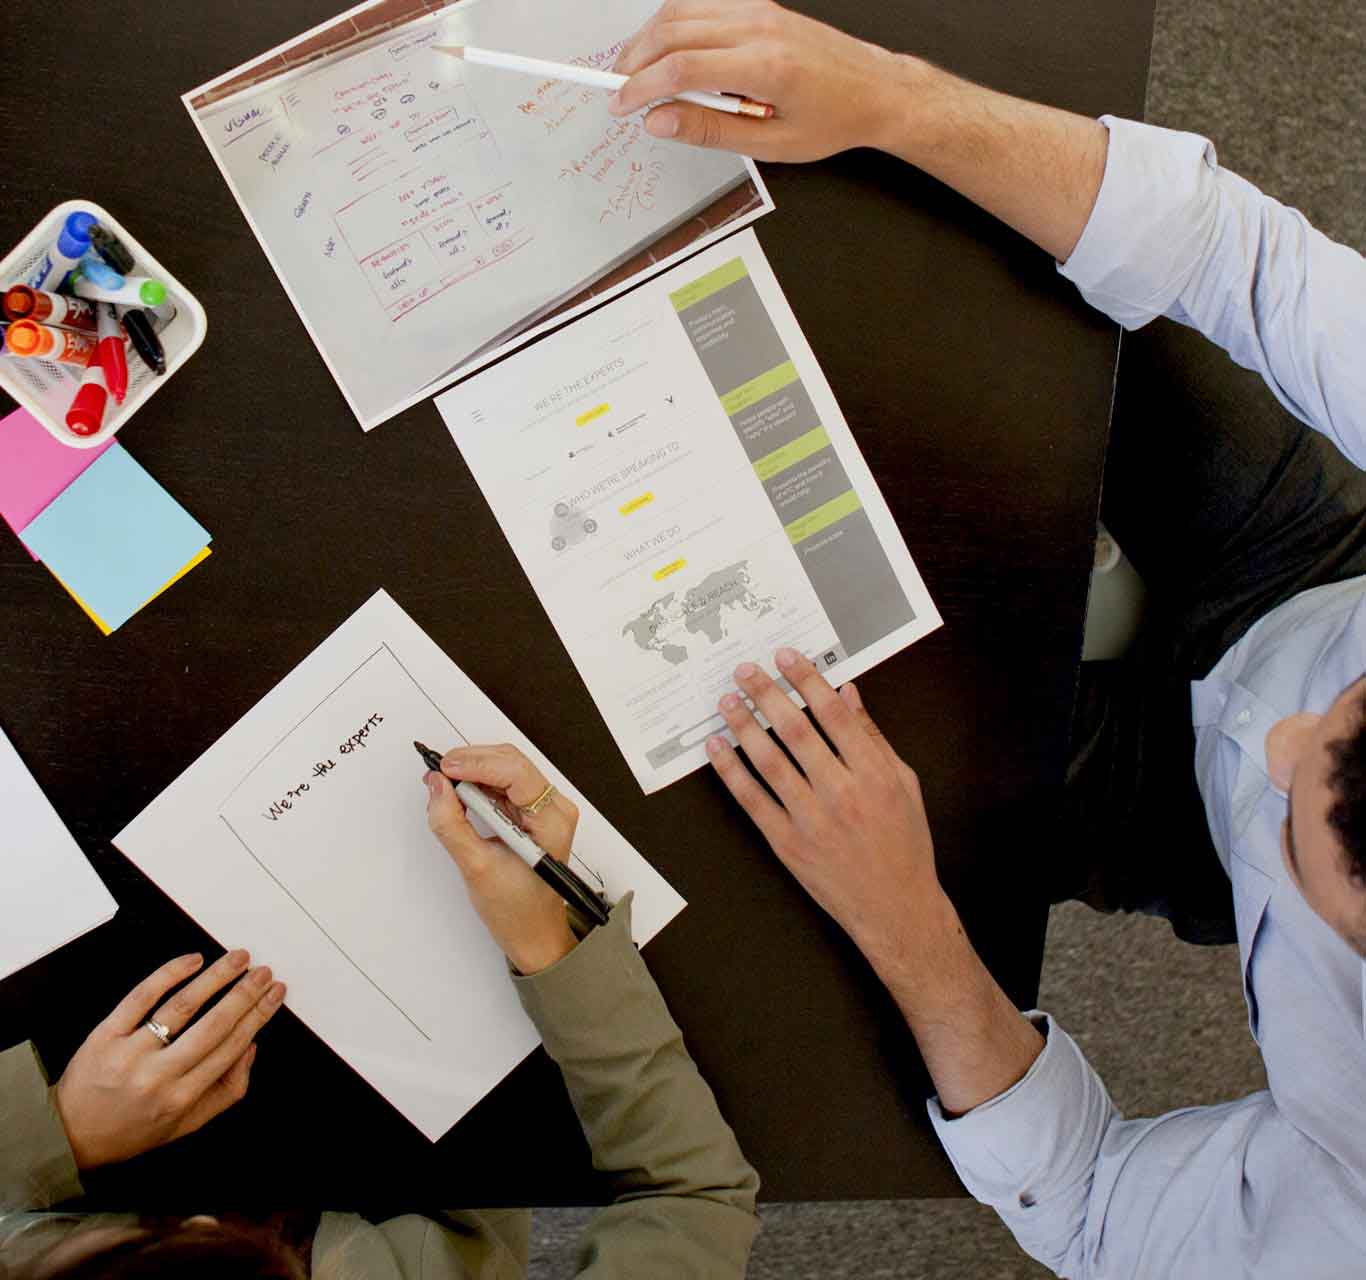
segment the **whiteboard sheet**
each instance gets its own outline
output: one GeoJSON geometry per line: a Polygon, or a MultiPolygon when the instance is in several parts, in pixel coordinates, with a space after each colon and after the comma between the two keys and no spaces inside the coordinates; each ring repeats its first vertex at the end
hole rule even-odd
{"type": "Polygon", "coordinates": [[[476,44],[594,66],[610,66],[624,41],[653,12],[654,0],[601,0],[589,7],[556,0],[461,0],[366,35],[365,21],[385,16],[368,4],[264,57],[260,76],[243,67],[184,96],[186,106],[347,401],[366,430],[506,349],[514,335],[524,342],[539,321],[606,275],[640,277],[772,208],[753,164],[735,156],[650,138],[639,115],[620,121],[606,112],[606,92],[467,64],[436,51],[436,44],[476,44]],[[713,207],[727,192],[741,195],[722,228],[713,207]]]}
{"type": "Polygon", "coordinates": [[[289,984],[288,1006],[431,1140],[438,1139],[540,1043],[509,982],[505,961],[473,911],[458,870],[427,827],[423,767],[411,744],[416,738],[440,750],[467,743],[514,742],[582,812],[574,852],[586,878],[600,877],[612,901],[633,889],[635,941],[645,943],[682,909],[684,901],[382,590],[331,636],[114,840],[118,848],[226,947],[244,946],[289,984]]]}
{"type": "Polygon", "coordinates": [[[0,978],[4,978],[112,918],[118,907],[5,735],[0,731],[0,877],[4,885],[0,898],[0,978]]]}

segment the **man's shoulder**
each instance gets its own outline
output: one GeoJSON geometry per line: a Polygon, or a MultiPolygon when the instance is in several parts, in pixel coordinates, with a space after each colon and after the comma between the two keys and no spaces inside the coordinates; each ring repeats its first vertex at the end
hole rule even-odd
{"type": "Polygon", "coordinates": [[[1366,574],[1310,588],[1299,593],[1267,612],[1224,654],[1205,679],[1233,681],[1274,706],[1283,715],[1305,710],[1324,711],[1342,689],[1366,669],[1366,574]]]}

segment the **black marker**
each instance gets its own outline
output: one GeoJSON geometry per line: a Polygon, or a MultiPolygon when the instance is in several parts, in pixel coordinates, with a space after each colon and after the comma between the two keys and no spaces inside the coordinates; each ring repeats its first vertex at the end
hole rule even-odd
{"type": "Polygon", "coordinates": [[[134,260],[132,254],[118,237],[100,224],[95,224],[90,230],[90,237],[93,247],[100,258],[115,271],[126,276],[134,271],[134,260]]]}
{"type": "MultiPolygon", "coordinates": [[[[572,908],[593,924],[606,925],[609,919],[608,909],[602,898],[569,867],[544,850],[506,815],[487,792],[475,783],[463,780],[454,784],[457,795],[467,808],[482,818],[515,853],[572,908]]],[[[415,740],[413,746],[431,771],[441,773],[441,755],[415,740]]]]}
{"type": "Polygon", "coordinates": [[[131,343],[145,364],[158,376],[165,375],[167,364],[163,347],[154,329],[151,317],[147,311],[137,308],[128,308],[123,311],[120,318],[131,343]]]}

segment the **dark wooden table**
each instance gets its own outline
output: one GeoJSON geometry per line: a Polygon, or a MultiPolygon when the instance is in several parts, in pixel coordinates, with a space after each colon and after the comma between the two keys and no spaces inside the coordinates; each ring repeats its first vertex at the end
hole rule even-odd
{"type": "MultiPolygon", "coordinates": [[[[198,294],[210,317],[207,343],[119,439],[214,535],[212,558],[107,640],[12,537],[0,537],[0,721],[122,906],[113,923],[0,985],[0,1043],[32,1037],[56,1072],[96,1020],[147,971],[173,954],[214,944],[112,849],[109,839],[382,585],[539,745],[565,768],[692,904],[647,950],[650,962],[771,1199],[926,1196],[960,1191],[925,1119],[926,1077],[908,1032],[856,951],[789,878],[707,771],[646,799],[635,784],[434,409],[427,403],[362,436],[179,102],[179,93],[331,16],[337,0],[143,1],[71,38],[39,0],[8,0],[0,32],[40,91],[26,100],[36,124],[0,112],[0,244],[11,245],[57,202],[85,196],[107,207],[198,294]]],[[[1118,340],[1040,253],[940,186],[879,154],[854,153],[811,167],[765,169],[779,208],[756,228],[948,625],[863,680],[865,700],[922,776],[944,878],[984,959],[1018,1005],[1035,1000],[1047,912],[1037,873],[1048,854],[1077,670],[1118,340]]],[[[539,1052],[438,1145],[432,1147],[288,1013],[266,1029],[248,1100],[200,1135],[88,1180],[98,1203],[148,1208],[307,1202],[336,1208],[594,1201],[603,1195],[554,1067],[539,1052]]],[[[879,43],[915,51],[992,86],[1091,114],[1143,112],[1154,0],[805,1],[800,7],[879,43]]]]}

